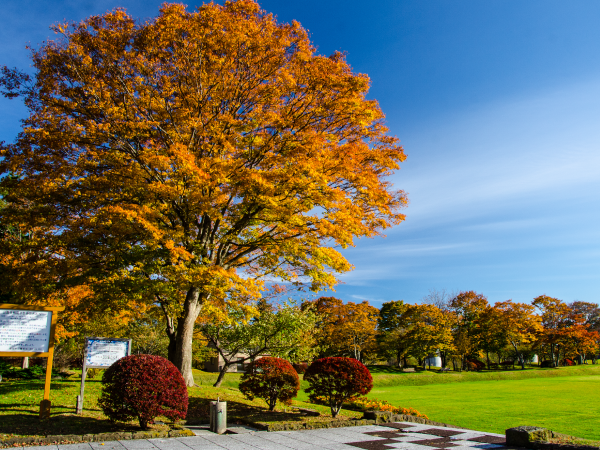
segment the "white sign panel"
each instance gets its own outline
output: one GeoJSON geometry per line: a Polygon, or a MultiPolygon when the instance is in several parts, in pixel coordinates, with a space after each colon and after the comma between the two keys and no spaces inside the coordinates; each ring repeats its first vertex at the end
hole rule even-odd
{"type": "Polygon", "coordinates": [[[50,336],[52,315],[52,311],[17,310],[9,309],[0,309],[0,352],[38,352],[43,353],[48,352],[50,336]]]}
{"type": "Polygon", "coordinates": [[[88,338],[87,345],[85,363],[86,367],[96,367],[100,368],[104,367],[108,367],[121,358],[129,355],[129,340],[105,339],[100,339],[88,338]]]}

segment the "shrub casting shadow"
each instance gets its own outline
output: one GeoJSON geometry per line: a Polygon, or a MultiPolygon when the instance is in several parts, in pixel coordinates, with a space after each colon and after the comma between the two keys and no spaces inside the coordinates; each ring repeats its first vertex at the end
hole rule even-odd
{"type": "MultiPolygon", "coordinates": [[[[269,412],[267,406],[260,406],[250,405],[245,403],[227,400],[227,412],[228,422],[233,423],[237,421],[263,422],[267,423],[276,422],[297,422],[302,421],[305,415],[298,412],[292,412],[291,408],[287,406],[288,412],[280,410],[285,407],[279,403],[277,407],[280,411],[269,412]]],[[[200,424],[209,422],[210,401],[217,400],[212,398],[196,397],[189,397],[188,413],[186,419],[186,423],[190,425],[200,424]]]]}

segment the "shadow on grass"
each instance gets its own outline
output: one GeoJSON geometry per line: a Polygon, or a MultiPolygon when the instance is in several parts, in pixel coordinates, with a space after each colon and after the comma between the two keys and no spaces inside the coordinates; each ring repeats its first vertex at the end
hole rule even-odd
{"type": "Polygon", "coordinates": [[[379,373],[398,374],[402,374],[404,373],[401,368],[393,366],[381,365],[368,365],[367,367],[371,373],[375,373],[375,374],[379,373]]]}
{"type": "Polygon", "coordinates": [[[38,416],[39,410],[37,410],[26,410],[28,414],[21,413],[2,415],[2,419],[0,422],[0,434],[12,434],[20,436],[51,435],[78,435],[124,431],[140,431],[139,426],[133,424],[112,423],[107,418],[81,416],[71,413],[53,413],[48,421],[41,421],[38,416]]]}
{"type": "MultiPolygon", "coordinates": [[[[290,408],[286,408],[278,404],[277,411],[270,411],[265,407],[251,405],[246,403],[228,400],[227,403],[227,416],[229,422],[243,421],[268,423],[277,422],[298,422],[305,421],[307,416],[297,411],[290,408]]],[[[215,399],[209,398],[197,397],[189,398],[188,413],[186,419],[186,423],[190,425],[205,423],[209,422],[210,401],[215,399]]]]}
{"type": "MultiPolygon", "coordinates": [[[[2,396],[28,391],[41,391],[43,392],[45,384],[44,380],[9,380],[0,383],[0,399],[2,396]]],[[[71,389],[72,385],[71,383],[78,383],[77,381],[71,380],[53,380],[51,383],[51,391],[71,389]]],[[[4,405],[4,403],[0,403],[0,404],[4,405]]]]}

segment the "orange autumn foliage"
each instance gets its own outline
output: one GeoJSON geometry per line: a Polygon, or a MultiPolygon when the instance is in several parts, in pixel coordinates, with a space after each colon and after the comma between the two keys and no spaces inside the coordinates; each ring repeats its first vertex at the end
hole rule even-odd
{"type": "Polygon", "coordinates": [[[187,383],[191,384],[191,346],[194,323],[206,303],[259,297],[266,279],[308,284],[314,290],[334,286],[337,274],[352,267],[334,247],[353,245],[354,237],[373,236],[405,219],[400,210],[406,203],[405,195],[385,180],[405,158],[396,138],[387,135],[383,114],[376,101],[366,99],[370,81],[366,75],[353,73],[343,54],[319,56],[300,23],[282,24],[251,0],[241,0],[220,5],[211,2],[190,13],[181,4],[164,4],[156,18],[138,23],[121,8],[76,24],[62,24],[53,28],[59,37],[32,51],[35,78],[4,68],[0,86],[7,97],[23,95],[30,112],[16,143],[0,147],[0,172],[16,174],[0,182],[9,192],[3,217],[41,230],[35,245],[52,279],[72,280],[92,287],[95,302],[124,310],[130,302],[159,303],[166,316],[171,342],[169,357],[183,373],[187,383]]]}

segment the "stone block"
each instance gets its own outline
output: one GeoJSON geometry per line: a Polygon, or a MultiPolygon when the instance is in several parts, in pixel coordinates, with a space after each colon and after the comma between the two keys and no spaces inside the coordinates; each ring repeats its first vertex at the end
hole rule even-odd
{"type": "Polygon", "coordinates": [[[294,431],[298,430],[305,429],[305,427],[304,423],[300,422],[299,423],[295,422],[290,422],[282,424],[284,425],[284,430],[289,431],[294,431]]]}
{"type": "Polygon", "coordinates": [[[185,429],[172,430],[168,432],[168,437],[185,437],[194,436],[196,435],[193,430],[185,428],[185,429]]]}
{"type": "Polygon", "coordinates": [[[284,424],[278,423],[274,424],[268,424],[267,427],[267,431],[271,432],[276,431],[284,431],[284,424]]]}
{"type": "Polygon", "coordinates": [[[132,439],[147,439],[164,437],[168,437],[168,433],[167,432],[157,431],[141,431],[137,432],[133,432],[132,435],[132,439]]]}
{"type": "Polygon", "coordinates": [[[544,442],[551,438],[552,434],[550,430],[544,428],[532,426],[522,426],[518,427],[512,428],[506,430],[506,442],[508,446],[512,446],[530,448],[530,449],[535,448],[535,443],[544,442]]]}
{"type": "Polygon", "coordinates": [[[112,433],[100,433],[95,435],[94,437],[94,441],[92,442],[101,442],[114,441],[123,440],[122,435],[125,433],[121,433],[116,432],[112,433]]]}
{"type": "Polygon", "coordinates": [[[366,411],[363,416],[365,419],[374,420],[378,423],[386,423],[391,421],[392,413],[387,411],[366,411]]]}
{"type": "Polygon", "coordinates": [[[57,444],[62,442],[65,440],[63,435],[48,435],[44,438],[40,438],[38,441],[38,444],[52,444],[56,443],[57,444]]]}

